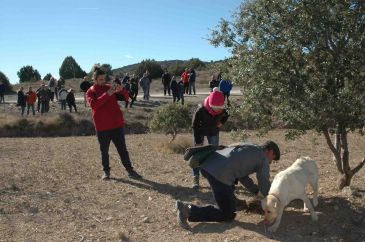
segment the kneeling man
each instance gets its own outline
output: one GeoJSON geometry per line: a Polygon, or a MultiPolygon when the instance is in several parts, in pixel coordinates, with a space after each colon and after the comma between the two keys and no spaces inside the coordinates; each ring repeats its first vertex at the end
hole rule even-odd
{"type": "Polygon", "coordinates": [[[178,200],[176,206],[179,225],[185,229],[190,229],[188,222],[228,222],[233,221],[236,215],[236,206],[233,185],[237,179],[241,179],[247,177],[251,174],[256,173],[258,183],[258,187],[263,196],[267,195],[270,188],[270,181],[269,166],[273,160],[280,160],[280,151],[278,145],[272,141],[268,141],[261,145],[246,144],[235,146],[230,146],[220,150],[213,152],[201,166],[201,174],[209,181],[217,207],[212,205],[204,206],[198,206],[191,204],[184,203],[178,200]]]}

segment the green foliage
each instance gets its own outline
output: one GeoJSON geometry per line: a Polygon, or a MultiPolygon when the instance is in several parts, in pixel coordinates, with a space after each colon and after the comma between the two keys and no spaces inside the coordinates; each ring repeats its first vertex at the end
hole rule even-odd
{"type": "Polygon", "coordinates": [[[191,127],[191,112],[190,107],[176,104],[168,104],[160,107],[154,112],[152,119],[149,125],[150,129],[154,132],[158,132],[172,135],[172,139],[170,142],[176,137],[177,133],[187,130],[191,127]]]}
{"type": "Polygon", "coordinates": [[[161,65],[157,63],[154,59],[150,60],[151,59],[145,59],[147,60],[143,60],[138,66],[135,72],[136,76],[138,77],[142,77],[145,72],[148,71],[150,75],[151,78],[159,78],[162,76],[163,72],[161,65]]]}
{"type": "Polygon", "coordinates": [[[33,67],[28,65],[21,68],[17,73],[18,77],[19,77],[19,81],[20,83],[27,82],[34,82],[40,80],[41,80],[41,76],[38,71],[39,70],[33,69],[33,67]]]}
{"type": "Polygon", "coordinates": [[[82,78],[87,75],[87,73],[81,69],[81,68],[72,56],[67,56],[64,60],[59,70],[59,74],[65,79],[78,78],[82,78]]]}
{"type": "Polygon", "coordinates": [[[179,76],[184,72],[184,71],[186,67],[186,64],[182,62],[175,62],[175,63],[171,65],[167,68],[170,74],[171,73],[172,75],[179,76]]]}
{"type": "Polygon", "coordinates": [[[11,93],[13,90],[8,78],[7,77],[4,73],[0,71],[0,80],[5,86],[5,93],[11,93]]]}
{"type": "Polygon", "coordinates": [[[52,74],[51,73],[47,73],[43,78],[44,81],[49,81],[52,76],[52,74]]]}
{"type": "Polygon", "coordinates": [[[189,59],[185,65],[186,67],[196,69],[202,69],[206,67],[206,64],[198,58],[191,58],[190,61],[189,59]]]}
{"type": "MultiPolygon", "coordinates": [[[[219,26],[212,33],[210,41],[214,46],[223,45],[231,50],[233,56],[229,61],[229,74],[240,87],[244,93],[241,106],[245,118],[253,120],[262,127],[270,128],[275,120],[279,119],[294,129],[304,131],[308,129],[327,130],[338,125],[353,130],[363,127],[365,119],[364,111],[365,107],[365,71],[365,11],[364,2],[360,1],[317,0],[301,1],[284,0],[280,1],[270,1],[259,0],[243,2],[231,22],[222,19],[219,26]]],[[[294,137],[302,132],[292,132],[287,137],[294,137]]]]}

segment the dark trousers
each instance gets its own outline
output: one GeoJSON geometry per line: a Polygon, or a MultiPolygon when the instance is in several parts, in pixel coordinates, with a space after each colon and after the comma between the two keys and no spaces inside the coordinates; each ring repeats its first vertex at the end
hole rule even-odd
{"type": "Polygon", "coordinates": [[[131,92],[130,91],[129,96],[131,99],[130,107],[132,107],[132,106],[136,100],[138,95],[138,91],[136,92],[131,92]]]}
{"type": "Polygon", "coordinates": [[[21,106],[21,116],[23,116],[25,111],[26,106],[21,106]]]}
{"type": "Polygon", "coordinates": [[[34,104],[27,104],[27,115],[29,115],[30,107],[32,110],[33,115],[35,115],[35,113],[34,104]]]}
{"type": "Polygon", "coordinates": [[[51,92],[50,99],[53,103],[54,99],[55,93],[53,92],[51,92]]]}
{"type": "Polygon", "coordinates": [[[188,94],[189,92],[189,83],[184,83],[184,94],[188,94]]]}
{"type": "Polygon", "coordinates": [[[127,171],[129,171],[133,170],[127,149],[125,141],[124,129],[122,128],[117,128],[115,129],[103,131],[98,131],[97,133],[97,137],[99,142],[103,169],[104,171],[108,172],[110,171],[109,162],[109,149],[111,140],[114,144],[120,157],[122,165],[124,166],[127,171]]]}
{"type": "Polygon", "coordinates": [[[4,93],[0,93],[0,103],[5,103],[4,97],[4,93]]]}
{"type": "Polygon", "coordinates": [[[193,92],[195,96],[196,94],[195,81],[189,81],[189,94],[190,96],[193,92]]]}
{"type": "Polygon", "coordinates": [[[170,84],[164,84],[164,93],[165,97],[168,92],[169,97],[171,95],[170,84]]]}
{"type": "Polygon", "coordinates": [[[190,214],[188,220],[191,222],[229,222],[233,221],[236,215],[235,210],[236,204],[235,206],[234,194],[232,186],[222,183],[212,176],[209,173],[202,169],[201,172],[203,176],[207,179],[211,187],[213,195],[218,207],[212,206],[214,205],[202,206],[191,205],[190,214]]]}
{"type": "Polygon", "coordinates": [[[66,110],[66,100],[61,100],[61,110],[66,110]]]}
{"type": "Polygon", "coordinates": [[[76,113],[77,111],[76,104],[73,102],[69,103],[68,104],[70,112],[72,112],[72,106],[74,109],[76,113]]]}

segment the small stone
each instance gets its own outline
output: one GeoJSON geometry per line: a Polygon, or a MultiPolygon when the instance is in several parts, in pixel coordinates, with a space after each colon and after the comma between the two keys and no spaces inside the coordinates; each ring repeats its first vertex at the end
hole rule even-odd
{"type": "Polygon", "coordinates": [[[149,196],[148,199],[148,201],[152,201],[152,197],[149,196]]]}
{"type": "Polygon", "coordinates": [[[311,235],[313,236],[317,235],[317,232],[312,232],[311,235]]]}
{"type": "Polygon", "coordinates": [[[106,220],[107,221],[109,221],[113,219],[113,217],[109,216],[111,217],[107,217],[106,220]]]}
{"type": "Polygon", "coordinates": [[[147,217],[146,217],[141,221],[144,223],[150,223],[150,219],[147,217]]]}

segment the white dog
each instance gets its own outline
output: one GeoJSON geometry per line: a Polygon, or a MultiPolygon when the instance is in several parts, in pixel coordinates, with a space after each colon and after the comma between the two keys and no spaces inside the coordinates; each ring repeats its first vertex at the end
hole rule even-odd
{"type": "Polygon", "coordinates": [[[304,204],[304,211],[309,210],[313,221],[317,221],[318,218],[311,203],[306,194],[305,189],[306,185],[310,184],[314,192],[313,197],[313,205],[318,206],[318,170],[315,161],[308,157],[301,157],[295,161],[292,165],[285,170],[280,172],[275,176],[267,197],[262,200],[262,207],[265,213],[265,224],[272,225],[267,229],[274,233],[279,226],[284,209],[292,200],[299,199],[303,200],[304,204]]]}

